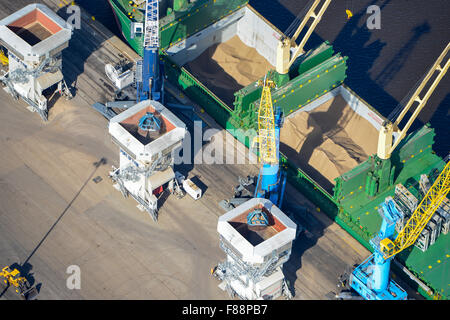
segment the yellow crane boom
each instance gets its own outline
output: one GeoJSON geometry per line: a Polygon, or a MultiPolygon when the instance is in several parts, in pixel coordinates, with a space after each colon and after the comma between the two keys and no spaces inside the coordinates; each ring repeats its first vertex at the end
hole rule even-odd
{"type": "Polygon", "coordinates": [[[260,155],[259,158],[263,163],[274,164],[278,161],[277,160],[275,130],[275,123],[271,92],[271,88],[275,87],[275,83],[271,80],[265,80],[263,81],[259,80],[258,84],[263,86],[262,94],[258,114],[258,138],[260,155]]]}
{"type": "Polygon", "coordinates": [[[388,238],[383,239],[379,244],[385,260],[397,254],[411,245],[413,245],[435,212],[443,202],[450,190],[450,160],[441,172],[436,180],[417,207],[412,215],[394,241],[392,241],[388,238]]]}
{"type": "Polygon", "coordinates": [[[426,104],[429,98],[442,78],[443,78],[450,66],[450,59],[449,57],[443,66],[442,65],[443,60],[448,54],[450,50],[450,43],[449,43],[426,75],[409,100],[396,120],[393,122],[386,121],[381,128],[379,134],[378,147],[377,154],[380,159],[389,159],[392,153],[405,136],[408,130],[426,104]],[[406,114],[416,101],[418,104],[415,110],[403,129],[401,131],[398,126],[406,114]],[[421,96],[426,86],[431,81],[432,76],[438,73],[435,79],[421,99],[421,96]],[[399,134],[394,143],[393,142],[393,133],[396,132],[399,134]]]}

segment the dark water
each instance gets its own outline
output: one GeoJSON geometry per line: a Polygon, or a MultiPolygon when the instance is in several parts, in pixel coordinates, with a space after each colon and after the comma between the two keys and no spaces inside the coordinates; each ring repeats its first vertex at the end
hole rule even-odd
{"type": "MultiPolygon", "coordinates": [[[[365,100],[386,117],[409,92],[429,69],[450,40],[450,1],[444,0],[334,0],[305,47],[309,49],[327,40],[333,45],[335,50],[349,57],[346,83],[365,100]],[[366,26],[366,21],[369,16],[366,12],[367,7],[374,4],[381,8],[381,30],[369,30],[366,26]],[[350,9],[354,15],[349,21],[344,9],[350,9]]],[[[410,131],[419,127],[428,121],[436,131],[434,150],[443,157],[450,153],[450,74],[447,74],[436,89],[410,131]]],[[[250,4],[280,30],[285,31],[310,0],[250,0],[250,4]]],[[[106,0],[78,0],[77,2],[117,35],[121,36],[110,7],[106,0]]]]}

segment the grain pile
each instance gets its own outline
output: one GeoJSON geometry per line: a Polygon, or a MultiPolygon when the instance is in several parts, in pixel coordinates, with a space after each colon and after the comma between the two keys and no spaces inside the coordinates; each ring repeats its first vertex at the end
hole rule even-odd
{"type": "Polygon", "coordinates": [[[378,136],[378,131],[366,120],[353,111],[342,97],[338,95],[319,106],[311,112],[299,112],[286,119],[281,131],[280,151],[328,191],[331,192],[334,185],[334,179],[348,171],[364,161],[372,154],[376,153],[378,136]]]}
{"type": "Polygon", "coordinates": [[[226,42],[214,45],[205,50],[198,58],[188,63],[185,67],[213,92],[226,103],[231,106],[234,101],[234,92],[235,92],[264,76],[273,66],[253,48],[247,46],[240,40],[238,36],[235,36],[226,42]]]}

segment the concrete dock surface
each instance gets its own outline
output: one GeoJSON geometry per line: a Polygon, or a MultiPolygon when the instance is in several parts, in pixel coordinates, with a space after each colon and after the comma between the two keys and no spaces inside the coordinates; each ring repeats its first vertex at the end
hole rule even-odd
{"type": "MultiPolygon", "coordinates": [[[[0,267],[17,263],[40,290],[38,299],[228,299],[228,295],[216,286],[220,283],[210,275],[210,269],[226,257],[220,249],[217,228],[218,217],[225,212],[218,206],[218,201],[230,197],[238,178],[257,173],[258,165],[196,165],[189,171],[189,177],[196,177],[207,187],[202,198],[196,202],[187,195],[182,200],[170,195],[159,210],[159,220],[155,223],[147,213],[140,212],[132,198],[123,198],[120,192],[114,189],[108,175],[112,165],[118,166],[118,147],[113,144],[107,130],[107,120],[90,107],[95,101],[104,102],[112,98],[113,91],[104,73],[104,64],[118,61],[121,57],[136,58],[135,53],[97,22],[87,19],[80,30],[75,30],[69,47],[64,52],[63,73],[69,77],[68,86],[77,88],[71,101],[59,98],[49,110],[49,122],[43,123],[37,114],[28,111],[23,101],[16,101],[2,89],[0,93],[0,267]],[[81,273],[81,290],[67,288],[68,267],[79,266],[81,273]],[[94,163],[105,157],[107,163],[96,168],[94,163]],[[101,176],[102,181],[95,183],[92,178],[101,176]]],[[[290,202],[308,207],[312,215],[298,218],[305,230],[295,242],[291,259],[285,266],[286,278],[294,283],[296,299],[326,299],[325,294],[336,290],[337,278],[347,267],[360,262],[370,254],[367,250],[288,184],[285,198],[290,202]]],[[[13,2],[0,0],[0,19],[34,1],[18,0],[13,2]]],[[[38,1],[57,11],[59,0],[38,1]]],[[[13,290],[8,289],[0,299],[18,299],[13,290]]],[[[216,126],[209,116],[202,114],[210,126],[216,126]]]]}

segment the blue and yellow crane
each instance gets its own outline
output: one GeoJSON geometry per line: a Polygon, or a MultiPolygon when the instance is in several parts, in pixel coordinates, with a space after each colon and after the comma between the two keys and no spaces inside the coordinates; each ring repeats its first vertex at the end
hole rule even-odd
{"type": "MultiPolygon", "coordinates": [[[[249,176],[246,180],[240,179],[240,185],[236,188],[234,197],[229,200],[224,200],[219,203],[222,208],[229,210],[253,197],[261,197],[269,199],[281,209],[286,181],[286,173],[280,169],[279,158],[279,151],[280,129],[283,121],[281,110],[272,106],[271,88],[284,85],[289,79],[289,70],[299,56],[303,54],[305,45],[326,11],[332,0],[311,0],[294,20],[279,40],[277,46],[276,75],[271,81],[266,77],[262,80],[258,81],[258,85],[263,87],[258,113],[258,133],[253,142],[259,146],[259,159],[262,164],[258,177],[256,188],[254,193],[247,190],[247,186],[253,186],[254,178],[249,176]],[[302,40],[297,45],[297,38],[304,33],[302,40]]],[[[249,225],[253,221],[264,221],[264,217],[258,213],[248,219],[249,225]]]]}
{"type": "MultiPolygon", "coordinates": [[[[274,109],[271,96],[271,88],[275,88],[275,82],[266,78],[265,76],[264,80],[260,80],[257,84],[263,87],[258,112],[258,132],[253,141],[253,145],[258,147],[259,153],[259,161],[262,165],[260,169],[253,198],[264,198],[268,199],[275,205],[281,209],[286,181],[286,175],[284,171],[280,169],[279,158],[279,152],[280,130],[283,121],[282,114],[278,108],[274,109]]],[[[251,226],[268,226],[269,220],[263,210],[258,209],[251,212],[247,215],[247,224],[251,226]]]]}
{"type": "MultiPolygon", "coordinates": [[[[370,243],[375,252],[361,264],[354,269],[348,280],[349,286],[365,299],[372,300],[398,300],[407,298],[406,292],[394,281],[389,278],[390,268],[390,263],[394,256],[415,243],[417,239],[429,221],[446,197],[450,190],[450,161],[444,168],[429,190],[423,198],[401,231],[395,237],[395,225],[401,215],[398,211],[392,198],[388,197],[380,206],[379,212],[382,218],[382,224],[378,235],[371,239],[370,243]]],[[[450,66],[450,58],[445,59],[450,51],[450,42],[433,65],[408,98],[406,105],[399,104],[398,109],[399,115],[395,121],[385,121],[379,133],[378,150],[377,156],[383,161],[388,161],[393,151],[399,144],[405,136],[407,131],[410,127],[447,71],[450,66]],[[403,129],[399,129],[400,122],[415,103],[417,103],[414,111],[403,129]]]]}
{"type": "Polygon", "coordinates": [[[280,169],[279,158],[279,152],[280,130],[283,121],[281,112],[279,108],[274,109],[271,96],[271,88],[275,87],[275,83],[271,80],[265,79],[259,82],[263,87],[258,114],[258,134],[256,138],[259,148],[259,159],[262,165],[259,173],[254,197],[268,199],[281,209],[286,180],[286,174],[280,169]]]}
{"type": "Polygon", "coordinates": [[[349,286],[353,289],[363,298],[369,300],[403,300],[407,298],[407,292],[389,277],[391,260],[399,253],[415,243],[417,239],[437,209],[443,202],[450,190],[450,162],[448,162],[432,186],[417,207],[401,231],[394,237],[396,221],[401,217],[392,198],[388,197],[385,202],[381,204],[379,212],[383,219],[379,234],[370,241],[375,252],[361,264],[354,269],[349,278],[348,282],[349,286]]]}
{"type": "MultiPolygon", "coordinates": [[[[283,116],[280,108],[274,108],[271,95],[271,89],[276,86],[275,82],[266,78],[259,81],[258,85],[263,87],[258,112],[258,131],[252,142],[253,147],[257,149],[259,153],[258,159],[261,164],[255,189],[251,192],[245,188],[254,184],[254,178],[249,176],[246,180],[240,179],[240,184],[238,188],[235,188],[235,197],[229,200],[224,200],[218,204],[228,211],[252,198],[264,198],[268,199],[281,209],[286,182],[286,173],[280,167],[279,154],[280,131],[283,121],[283,116]]],[[[268,221],[263,211],[257,210],[248,214],[247,223],[250,225],[267,225],[268,221]]]]}
{"type": "MultiPolygon", "coordinates": [[[[266,76],[263,80],[258,81],[258,85],[263,87],[262,94],[258,111],[258,133],[255,139],[259,147],[259,159],[262,166],[259,172],[258,178],[254,195],[255,198],[264,198],[268,199],[280,209],[282,206],[284,193],[286,182],[286,172],[280,168],[279,154],[280,131],[283,121],[283,116],[279,108],[274,108],[272,103],[271,90],[277,85],[273,80],[269,80],[266,76]]],[[[300,23],[300,14],[287,30],[290,35],[295,28],[292,37],[284,36],[280,38],[277,49],[277,59],[276,70],[281,78],[287,79],[290,67],[300,55],[304,53],[304,46],[322,17],[332,0],[313,0],[311,6],[305,8],[306,14],[300,23]],[[296,44],[296,40],[306,27],[306,32],[299,45],[296,44]],[[307,24],[312,18],[312,22],[308,27],[307,24]]],[[[248,216],[248,223],[251,225],[253,220],[258,221],[264,221],[263,217],[259,214],[248,216]]]]}

